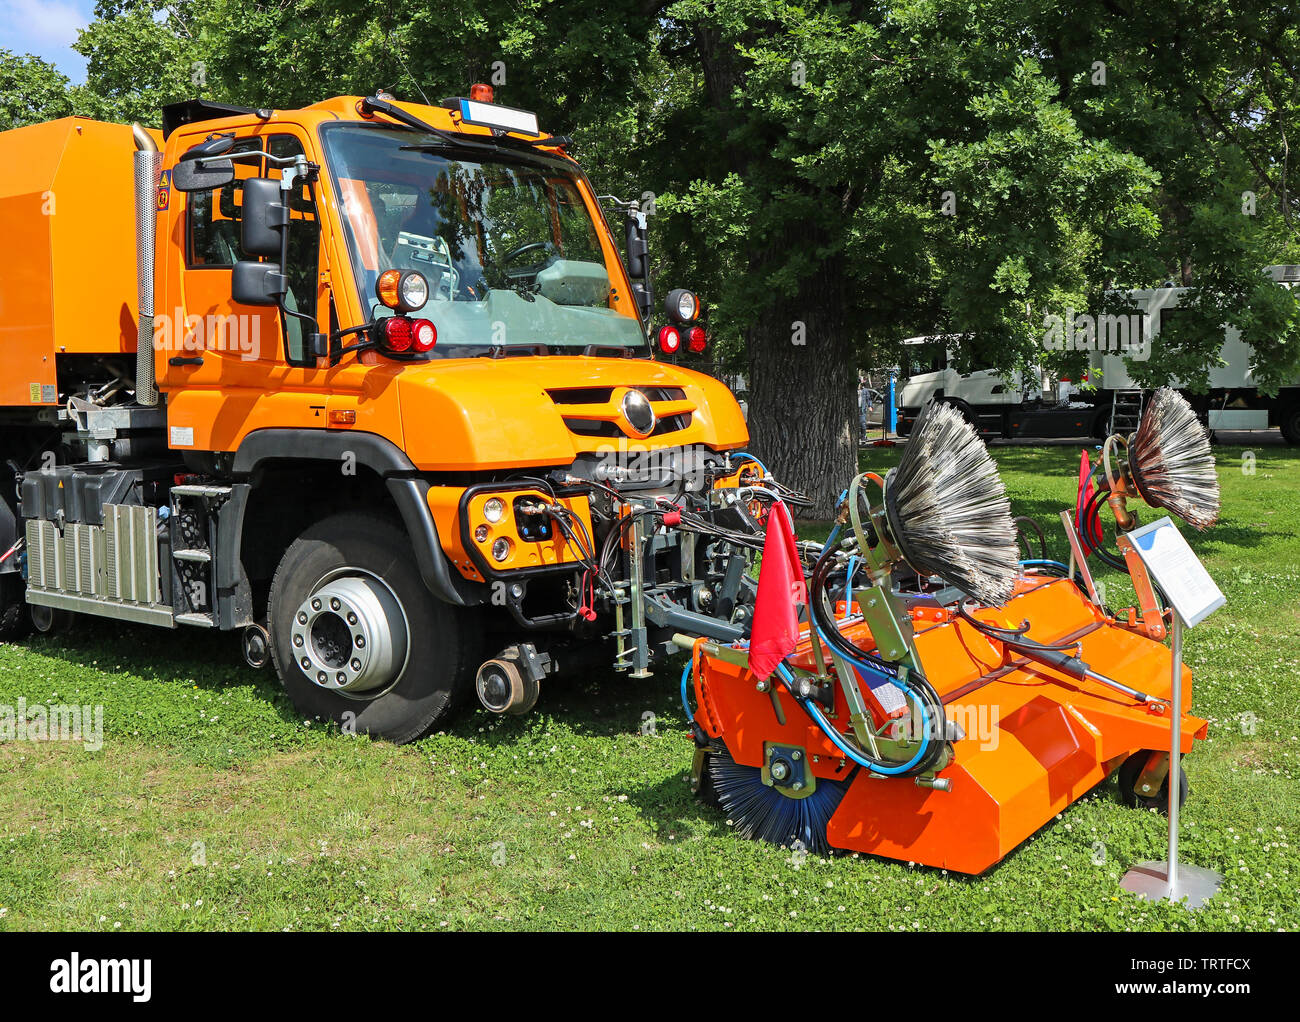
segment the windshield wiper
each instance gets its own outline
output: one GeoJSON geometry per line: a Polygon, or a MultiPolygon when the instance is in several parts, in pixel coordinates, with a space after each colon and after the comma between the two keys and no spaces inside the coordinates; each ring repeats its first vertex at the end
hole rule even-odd
{"type": "Polygon", "coordinates": [[[536,344],[502,345],[495,345],[489,348],[488,357],[495,359],[520,356],[546,356],[550,354],[549,348],[544,344],[538,343],[536,344]]]}
{"type": "MultiPolygon", "coordinates": [[[[491,140],[461,135],[438,128],[403,110],[392,103],[377,97],[366,97],[361,100],[362,112],[381,112],[407,126],[431,134],[449,146],[485,152],[491,152],[504,148],[536,148],[540,146],[564,147],[573,143],[569,136],[552,136],[534,139],[515,138],[498,129],[494,129],[491,140]]],[[[403,150],[419,150],[435,147],[427,144],[402,146],[403,150]]]]}
{"type": "MultiPolygon", "coordinates": [[[[445,141],[448,145],[488,152],[493,151],[496,147],[491,144],[474,140],[464,140],[453,134],[433,126],[387,101],[376,97],[365,97],[361,102],[362,112],[380,112],[407,126],[430,134],[445,141]]],[[[417,149],[422,146],[403,147],[417,149]]]]}

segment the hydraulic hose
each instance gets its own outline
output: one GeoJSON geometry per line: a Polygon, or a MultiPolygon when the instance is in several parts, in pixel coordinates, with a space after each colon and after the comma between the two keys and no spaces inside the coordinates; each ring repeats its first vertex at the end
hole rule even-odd
{"type": "Polygon", "coordinates": [[[930,733],[929,720],[943,718],[943,704],[933,687],[920,671],[910,671],[906,682],[900,680],[896,668],[881,658],[856,647],[845,638],[834,621],[827,619],[823,598],[826,578],[830,571],[833,551],[826,550],[813,570],[809,593],[809,605],[812,624],[820,638],[851,665],[883,676],[917,706],[923,719],[922,743],[917,755],[901,769],[890,764],[879,770],[880,764],[871,768],[881,773],[908,772],[922,772],[941,756],[942,746],[930,733]]]}
{"type": "Polygon", "coordinates": [[[904,775],[914,770],[925,754],[929,739],[929,717],[922,702],[918,701],[924,733],[922,746],[913,759],[904,764],[896,766],[883,766],[852,747],[828,720],[816,704],[799,696],[795,690],[793,677],[788,667],[782,662],[777,669],[788,691],[835,747],[854,763],[872,772],[890,776],[904,775]]]}
{"type": "Polygon", "coordinates": [[[682,672],[680,686],[680,695],[688,726],[694,718],[694,713],[690,706],[688,698],[688,685],[694,665],[694,653],[692,653],[682,672]]]}

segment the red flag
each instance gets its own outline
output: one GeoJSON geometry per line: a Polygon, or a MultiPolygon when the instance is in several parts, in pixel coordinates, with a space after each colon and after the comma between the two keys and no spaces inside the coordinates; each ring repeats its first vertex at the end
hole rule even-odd
{"type": "Polygon", "coordinates": [[[767,678],[782,660],[795,650],[799,639],[798,606],[807,604],[807,591],[790,514],[783,502],[774,503],[768,515],[767,530],[756,598],[749,659],[750,671],[761,680],[767,678]]]}
{"type": "Polygon", "coordinates": [[[1081,452],[1076,505],[1076,526],[1085,554],[1101,546],[1103,537],[1098,516],[1085,523],[1083,517],[1084,511],[1094,494],[1094,487],[1091,476],[1091,467],[1088,453],[1086,449],[1081,452]]]}

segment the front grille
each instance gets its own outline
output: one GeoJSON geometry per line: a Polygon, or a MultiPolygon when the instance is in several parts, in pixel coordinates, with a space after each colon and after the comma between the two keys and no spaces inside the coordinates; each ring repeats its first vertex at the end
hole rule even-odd
{"type": "MultiPolygon", "coordinates": [[[[563,420],[567,428],[575,435],[593,438],[618,439],[627,435],[617,422],[592,416],[595,408],[606,414],[615,392],[615,387],[576,387],[547,390],[554,403],[565,409],[563,420]]],[[[648,398],[658,417],[657,425],[649,436],[656,437],[681,431],[689,427],[693,420],[693,410],[679,410],[667,415],[662,414],[666,403],[681,403],[687,400],[685,389],[678,387],[642,386],[637,388],[648,398]]]]}
{"type": "MultiPolygon", "coordinates": [[[[570,431],[581,436],[609,438],[621,438],[625,435],[616,422],[611,421],[565,417],[563,421],[570,431]]],[[[683,413],[678,415],[670,416],[658,422],[655,428],[649,435],[653,437],[680,431],[691,425],[692,413],[683,413]]]]}
{"type": "Polygon", "coordinates": [[[603,404],[609,401],[613,392],[613,387],[589,387],[587,388],[569,388],[549,390],[547,393],[556,404],[603,404]]]}

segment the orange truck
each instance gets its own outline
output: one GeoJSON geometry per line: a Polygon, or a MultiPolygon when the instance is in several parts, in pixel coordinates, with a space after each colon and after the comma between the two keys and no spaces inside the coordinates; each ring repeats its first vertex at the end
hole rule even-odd
{"type": "Polygon", "coordinates": [[[493,712],[527,711],[548,673],[599,660],[644,678],[679,630],[730,642],[743,634],[755,591],[747,567],[776,485],[741,449],[749,439],[740,408],[722,383],[676,364],[677,351],[705,349],[699,299],[680,289],[655,309],[641,211],[621,203],[622,247],[565,139],[540,132],[533,114],[497,104],[485,86],[435,106],[400,103],[387,95],[333,98],[299,110],[245,109],[196,100],[165,107],[160,131],[74,117],[0,133],[0,349],[0,631],[50,630],[80,613],[159,627],[238,631],[249,665],[273,664],[299,713],[403,743],[424,734],[472,689],[493,712]]]}

